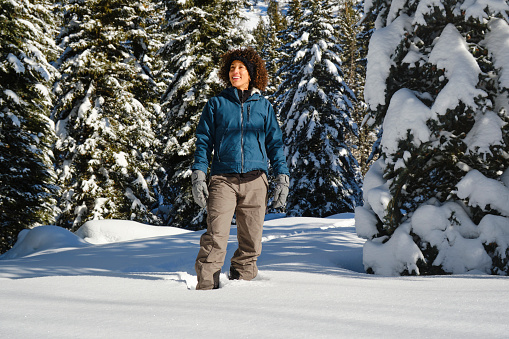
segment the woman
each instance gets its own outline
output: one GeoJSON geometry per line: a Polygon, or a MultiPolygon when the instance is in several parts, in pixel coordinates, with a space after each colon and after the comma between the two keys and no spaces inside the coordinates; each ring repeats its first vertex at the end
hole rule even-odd
{"type": "Polygon", "coordinates": [[[234,213],[236,213],[238,248],[231,260],[229,279],[249,280],[255,278],[258,272],[256,261],[261,252],[261,242],[263,225],[267,201],[267,170],[269,161],[274,171],[277,185],[275,190],[273,208],[279,208],[285,204],[289,185],[288,170],[283,150],[282,135],[271,103],[259,93],[266,88],[268,78],[264,62],[253,48],[243,48],[229,51],[222,56],[219,77],[227,87],[217,96],[210,99],[205,106],[197,127],[195,159],[192,169],[193,196],[197,204],[207,209],[207,230],[201,237],[200,248],[195,264],[198,280],[197,289],[219,289],[219,277],[225,258],[231,223],[234,213]],[[207,188],[206,175],[211,159],[210,180],[207,188]]]}

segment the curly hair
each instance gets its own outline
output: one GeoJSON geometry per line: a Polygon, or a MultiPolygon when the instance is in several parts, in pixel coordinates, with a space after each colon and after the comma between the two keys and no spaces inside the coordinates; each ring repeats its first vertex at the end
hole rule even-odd
{"type": "Polygon", "coordinates": [[[232,86],[229,78],[229,74],[231,63],[238,58],[242,61],[243,59],[252,64],[253,68],[253,74],[250,73],[251,80],[249,86],[251,88],[256,88],[262,91],[264,91],[268,83],[268,76],[264,61],[252,47],[247,47],[245,48],[234,49],[225,53],[221,58],[219,74],[218,75],[220,79],[226,87],[232,86]]]}

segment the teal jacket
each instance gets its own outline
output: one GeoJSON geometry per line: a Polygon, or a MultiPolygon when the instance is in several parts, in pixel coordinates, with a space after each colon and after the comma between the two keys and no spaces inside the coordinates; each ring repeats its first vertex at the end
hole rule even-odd
{"type": "Polygon", "coordinates": [[[211,175],[231,173],[245,173],[255,170],[261,170],[267,173],[269,160],[275,175],[282,174],[289,174],[283,149],[282,134],[272,106],[269,101],[260,95],[258,91],[254,90],[252,95],[242,103],[235,87],[229,87],[208,101],[203,110],[196,132],[196,148],[192,170],[200,170],[206,173],[212,159],[211,175]]]}

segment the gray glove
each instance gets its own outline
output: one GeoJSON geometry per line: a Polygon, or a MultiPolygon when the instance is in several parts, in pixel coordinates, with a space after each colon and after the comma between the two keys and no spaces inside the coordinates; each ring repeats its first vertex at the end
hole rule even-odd
{"type": "Polygon", "coordinates": [[[275,180],[276,186],[274,193],[273,203],[272,204],[272,208],[276,209],[281,207],[285,205],[286,201],[289,191],[289,176],[284,174],[279,174],[276,178],[275,180]]]}
{"type": "Polygon", "coordinates": [[[192,191],[194,200],[200,207],[205,208],[207,204],[207,201],[209,194],[206,182],[206,176],[204,172],[200,170],[195,170],[192,174],[192,191]]]}

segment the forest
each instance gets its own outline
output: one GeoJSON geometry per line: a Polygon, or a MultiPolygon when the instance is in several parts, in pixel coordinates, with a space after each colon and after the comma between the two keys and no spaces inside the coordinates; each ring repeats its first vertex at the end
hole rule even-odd
{"type": "Polygon", "coordinates": [[[272,102],[282,130],[290,176],[290,194],[284,212],[287,216],[322,217],[353,211],[358,235],[367,239],[363,260],[371,274],[448,274],[458,269],[447,260],[473,250],[478,254],[471,260],[493,274],[509,273],[509,51],[509,6],[505,0],[440,0],[430,1],[350,0],[252,1],[218,0],[0,0],[0,254],[12,248],[21,230],[42,225],[57,225],[74,232],[89,220],[111,219],[130,220],[150,225],[170,225],[191,230],[204,229],[206,212],[192,201],[191,178],[196,126],[205,102],[223,89],[217,75],[221,55],[233,47],[254,46],[266,62],[270,83],[264,95],[272,102]],[[403,243],[405,250],[391,258],[391,265],[382,265],[380,253],[395,252],[403,243]],[[246,24],[257,10],[261,14],[255,26],[246,24]]]}

